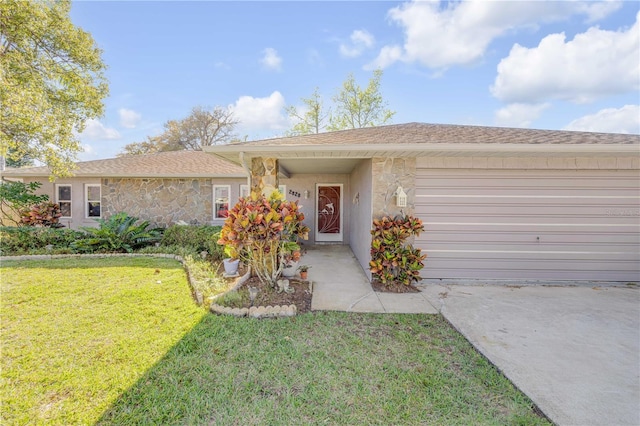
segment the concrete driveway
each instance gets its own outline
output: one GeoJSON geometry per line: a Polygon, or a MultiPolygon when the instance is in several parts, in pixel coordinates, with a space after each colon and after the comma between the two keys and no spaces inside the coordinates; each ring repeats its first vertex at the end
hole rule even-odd
{"type": "Polygon", "coordinates": [[[550,419],[559,425],[640,425],[640,288],[599,286],[563,287],[539,286],[471,286],[426,284],[421,287],[426,298],[482,353],[520,389],[531,398],[550,419]]]}

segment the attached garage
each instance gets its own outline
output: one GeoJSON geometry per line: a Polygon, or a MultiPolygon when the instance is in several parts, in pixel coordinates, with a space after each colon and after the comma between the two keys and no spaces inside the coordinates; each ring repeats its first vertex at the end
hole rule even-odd
{"type": "Polygon", "coordinates": [[[576,159],[565,160],[573,169],[548,169],[546,159],[540,159],[530,168],[489,168],[491,159],[481,167],[445,168],[447,161],[440,161],[437,168],[426,158],[418,158],[416,169],[415,212],[424,222],[426,230],[416,242],[429,256],[422,274],[423,278],[442,279],[488,279],[640,281],[640,172],[636,169],[578,169],[576,159]]]}

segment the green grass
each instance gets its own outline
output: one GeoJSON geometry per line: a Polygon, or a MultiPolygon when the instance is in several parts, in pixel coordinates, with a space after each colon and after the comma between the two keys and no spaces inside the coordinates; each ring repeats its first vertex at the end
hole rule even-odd
{"type": "Polygon", "coordinates": [[[469,345],[442,317],[435,315],[400,315],[317,313],[279,320],[256,320],[213,316],[192,303],[186,280],[178,263],[161,259],[111,258],[41,262],[5,262],[2,269],[2,424],[42,423],[59,424],[337,424],[549,424],[533,412],[532,403],[469,345]]]}

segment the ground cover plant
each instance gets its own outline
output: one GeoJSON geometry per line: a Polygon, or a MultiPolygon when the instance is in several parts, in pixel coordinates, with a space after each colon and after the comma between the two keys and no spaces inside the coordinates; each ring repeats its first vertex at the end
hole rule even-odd
{"type": "Polygon", "coordinates": [[[549,424],[535,414],[531,401],[518,391],[439,315],[398,315],[331,313],[310,313],[287,319],[261,320],[211,315],[194,304],[180,263],[166,259],[144,258],[60,259],[46,262],[24,261],[3,262],[1,313],[3,355],[1,375],[2,424],[42,423],[59,424],[532,424],[549,424]]]}

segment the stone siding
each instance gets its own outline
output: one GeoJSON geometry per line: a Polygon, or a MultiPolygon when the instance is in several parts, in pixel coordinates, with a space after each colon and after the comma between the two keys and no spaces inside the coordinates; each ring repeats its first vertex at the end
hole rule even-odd
{"type": "Polygon", "coordinates": [[[267,197],[278,188],[279,184],[278,179],[278,160],[274,158],[267,158],[257,157],[252,159],[251,166],[251,192],[261,193],[267,197]]]}
{"type": "Polygon", "coordinates": [[[372,206],[373,218],[379,218],[386,215],[393,217],[400,214],[405,214],[413,215],[415,210],[415,192],[416,158],[384,158],[378,157],[372,159],[372,191],[373,195],[372,206]],[[401,185],[407,196],[407,208],[401,208],[396,206],[396,190],[401,185]]]}
{"type": "Polygon", "coordinates": [[[103,214],[105,218],[120,212],[125,212],[131,215],[151,222],[153,226],[168,226],[180,220],[194,224],[206,224],[211,223],[213,214],[212,201],[213,196],[211,179],[198,179],[194,178],[182,179],[173,179],[143,178],[139,179],[125,178],[107,178],[102,180],[102,198],[103,214]]]}

